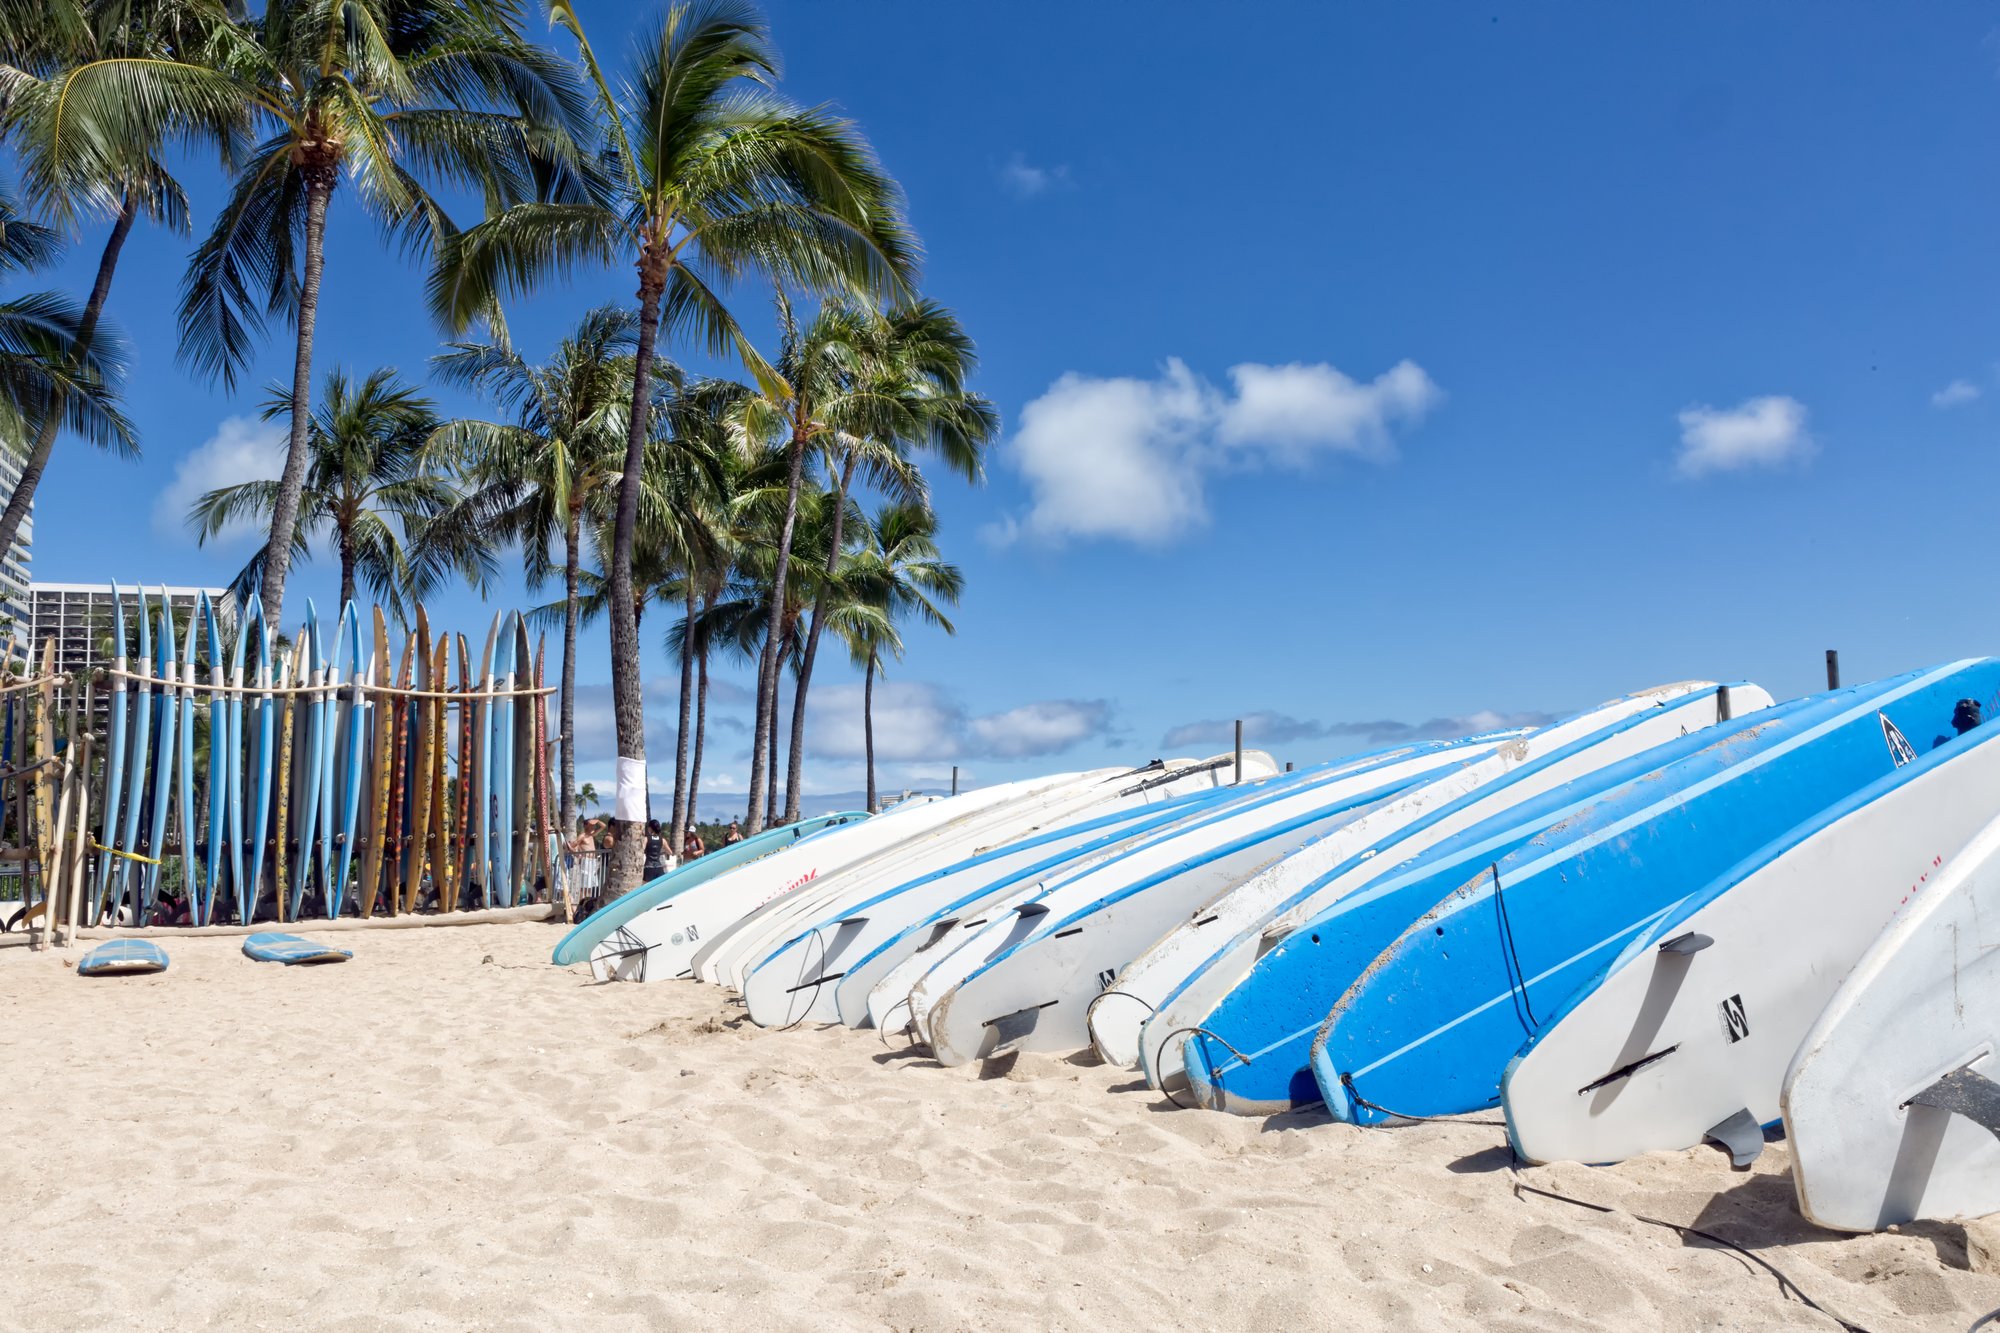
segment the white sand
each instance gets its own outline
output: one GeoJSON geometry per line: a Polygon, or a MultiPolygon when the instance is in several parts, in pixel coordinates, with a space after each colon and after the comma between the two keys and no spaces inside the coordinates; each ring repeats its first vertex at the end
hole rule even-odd
{"type": "MultiPolygon", "coordinates": [[[[1738,1256],[1654,1225],[1515,1193],[1501,1130],[1478,1124],[1361,1131],[1302,1116],[1267,1123],[1168,1109],[1123,1071],[1037,1058],[1005,1071],[947,1070],[847,1030],[758,1031],[714,988],[685,983],[592,985],[581,971],[546,966],[556,929],[515,925],[341,936],[355,961],[309,971],[250,963],[231,939],[171,940],[172,971],[145,979],[83,980],[57,956],[0,949],[0,1121],[8,1130],[0,1230],[8,1257],[0,1320],[5,1327],[662,1328],[1163,1328],[1835,1328],[1738,1256]]],[[[1795,1212],[1782,1144],[1744,1175],[1711,1150],[1655,1157],[1613,1169],[1529,1169],[1521,1181],[1715,1232],[1755,1250],[1821,1303],[1866,1329],[1961,1329],[2000,1304],[2000,1224],[1927,1224],[1896,1235],[1844,1238],[1806,1226],[1795,1212]]]]}

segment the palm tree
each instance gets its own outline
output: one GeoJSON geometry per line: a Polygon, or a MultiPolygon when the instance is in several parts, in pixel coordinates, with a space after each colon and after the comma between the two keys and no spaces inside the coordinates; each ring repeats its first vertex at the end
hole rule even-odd
{"type": "Polygon", "coordinates": [[[216,137],[226,141],[232,101],[213,87],[166,85],[148,99],[120,96],[105,71],[203,46],[228,21],[222,0],[156,0],[152,3],[112,3],[108,0],[0,0],[0,128],[20,157],[32,196],[61,223],[73,224],[90,214],[112,218],[90,295],[69,325],[62,350],[42,358],[63,371],[23,419],[21,477],[0,516],[0,551],[11,550],[63,427],[133,453],[130,431],[81,430],[69,404],[73,393],[86,392],[103,312],[125,242],[141,214],[183,235],[188,229],[185,193],[160,160],[169,138],[216,137]]]}
{"type": "MultiPolygon", "coordinates": [[[[433,281],[433,306],[455,328],[491,309],[502,291],[523,292],[585,264],[633,263],[638,272],[640,325],[631,416],[610,561],[613,692],[619,755],[643,766],[645,754],[642,680],[630,565],[638,524],[655,342],[660,330],[697,333],[711,353],[734,351],[757,378],[768,383],[772,372],[750,345],[720,295],[719,285],[752,271],[810,289],[901,292],[915,270],[914,245],[902,226],[898,193],[853,127],[823,111],[797,109],[771,92],[778,66],[763,23],[752,10],[727,0],[675,4],[636,54],[632,75],[620,93],[607,82],[571,0],[550,0],[551,17],[571,34],[597,96],[609,141],[613,197],[596,203],[523,203],[501,211],[444,246],[433,281]]],[[[619,832],[609,891],[614,896],[637,885],[642,867],[639,839],[630,824],[619,832]]]]}
{"type": "MultiPolygon", "coordinates": [[[[288,317],[296,327],[286,465],[275,491],[261,592],[267,623],[278,624],[308,463],[312,362],[330,204],[344,172],[363,208],[404,248],[430,252],[456,232],[422,178],[477,191],[490,209],[551,192],[564,198],[575,191],[573,133],[588,112],[571,70],[557,56],[522,39],[514,0],[268,0],[261,12],[233,27],[225,65],[246,121],[267,136],[239,156],[228,199],[191,261],[180,308],[181,352],[198,371],[232,384],[270,314],[288,317]]],[[[127,72],[138,91],[187,71],[152,68],[127,72]]]]}
{"type": "Polygon", "coordinates": [[[892,503],[881,509],[871,524],[867,523],[862,549],[849,561],[843,582],[854,591],[854,601],[828,618],[849,647],[854,663],[864,669],[864,746],[867,776],[867,809],[875,811],[877,801],[872,720],[873,687],[884,653],[900,659],[903,648],[898,621],[911,615],[950,634],[956,631],[942,608],[958,602],[965,582],[958,566],[944,561],[936,544],[937,517],[925,507],[892,503]]]}
{"type": "MultiPolygon", "coordinates": [[[[458,570],[477,586],[484,583],[491,561],[490,551],[469,532],[457,530],[448,544],[429,529],[459,497],[451,479],[434,471],[425,447],[438,427],[434,403],[388,369],[378,369],[357,383],[337,367],[325,376],[322,399],[309,420],[307,465],[287,553],[308,559],[315,535],[330,539],[339,559],[341,603],[354,600],[358,580],[399,620],[405,620],[448,568],[458,570]]],[[[267,520],[281,500],[279,481],[255,480],[208,491],[195,502],[187,519],[202,543],[244,519],[267,520]]],[[[269,544],[255,553],[229,586],[239,602],[256,592],[268,571],[269,544]]],[[[262,413],[267,420],[288,414],[293,401],[284,386],[273,386],[262,413]]]]}
{"type": "MultiPolygon", "coordinates": [[[[982,479],[984,448],[998,432],[998,416],[988,401],[963,387],[976,365],[974,346],[952,311],[924,300],[884,316],[839,312],[829,321],[825,312],[813,322],[847,329],[842,367],[814,357],[825,370],[808,378],[826,380],[812,442],[822,451],[829,476],[835,478],[831,533],[812,616],[802,650],[792,711],[784,820],[799,819],[807,696],[835,578],[836,562],[843,558],[845,503],[859,467],[868,480],[903,504],[922,506],[926,501],[923,483],[908,455],[914,449],[936,454],[970,482],[982,479]]],[[[811,345],[816,337],[810,329],[804,343],[811,345]]]]}
{"type": "Polygon", "coordinates": [[[483,529],[522,543],[530,587],[539,588],[555,572],[551,553],[559,547],[563,588],[561,690],[559,712],[561,827],[573,827],[575,680],[583,543],[587,533],[608,518],[622,472],[638,321],[634,314],[606,306],[587,313],[544,365],[530,366],[503,336],[484,343],[454,343],[432,363],[439,380],[480,392],[511,415],[508,421],[456,420],[439,431],[439,443],[459,458],[474,489],[448,524],[483,529]]]}

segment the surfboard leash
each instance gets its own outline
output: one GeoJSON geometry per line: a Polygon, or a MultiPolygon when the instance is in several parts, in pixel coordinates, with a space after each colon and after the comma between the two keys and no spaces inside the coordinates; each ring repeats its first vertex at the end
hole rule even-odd
{"type": "Polygon", "coordinates": [[[1520,959],[1505,902],[1502,884],[1496,861],[1491,867],[1494,900],[1502,937],[1508,956],[1511,969],[1510,987],[1518,997],[1520,1009],[1524,1015],[1530,1035],[1539,1030],[1540,1024],[1533,1012],[1524,971],[1520,959]]]}
{"type": "Polygon", "coordinates": [[[1872,1333],[1864,1326],[1850,1321],[1816,1301],[1775,1265],[1747,1248],[1715,1233],[1696,1227],[1595,1203],[1528,1184],[1520,1178],[1521,1159],[1510,1149],[1511,1160],[1509,1168],[1516,1197],[1525,1192],[1609,1215],[1615,1215],[1622,1212],[1638,1221],[1702,1239],[1728,1250],[1764,1269],[1777,1281],[1781,1293],[1795,1298],[1809,1308],[1828,1317],[1849,1333],[1872,1333]]]}

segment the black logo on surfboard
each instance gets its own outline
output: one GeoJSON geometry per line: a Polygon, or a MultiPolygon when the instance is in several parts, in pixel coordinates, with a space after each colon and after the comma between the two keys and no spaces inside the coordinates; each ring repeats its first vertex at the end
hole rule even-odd
{"type": "Polygon", "coordinates": [[[1723,1028],[1727,1041],[1732,1044],[1743,1040],[1748,1034],[1748,1024],[1743,1001],[1739,993],[1722,1001],[1719,1007],[1723,1028]]]}
{"type": "Polygon", "coordinates": [[[1914,747],[1896,725],[1885,714],[1878,711],[1878,716],[1890,754],[1896,767],[1900,767],[1912,761],[1917,757],[1914,747]]]}

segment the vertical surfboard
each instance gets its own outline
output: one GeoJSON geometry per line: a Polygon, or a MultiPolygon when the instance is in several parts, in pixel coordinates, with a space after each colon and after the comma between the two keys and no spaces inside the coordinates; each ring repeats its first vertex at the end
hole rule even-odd
{"type": "Polygon", "coordinates": [[[140,888],[143,883],[143,863],[131,858],[138,853],[147,782],[151,764],[150,747],[152,712],[150,705],[152,666],[151,630],[148,603],[143,589],[138,589],[136,613],[137,651],[130,668],[138,678],[129,693],[131,717],[127,763],[126,810],[121,826],[120,856],[112,874],[116,888],[113,912],[122,909],[129,897],[134,906],[135,922],[140,888]]]}
{"type": "Polygon", "coordinates": [[[188,904],[189,920],[197,925],[206,923],[207,909],[197,843],[197,823],[194,799],[194,739],[197,636],[201,617],[199,605],[190,610],[184,641],[185,668],[182,674],[178,700],[176,768],[183,888],[188,904]]]}
{"type": "Polygon", "coordinates": [[[430,858],[432,880],[439,911],[454,911],[458,905],[451,886],[448,764],[450,745],[450,728],[445,696],[448,688],[450,634],[439,634],[431,668],[431,692],[438,697],[423,700],[433,739],[433,756],[430,768],[430,858]]]}
{"type": "Polygon", "coordinates": [[[166,849],[175,753],[177,673],[171,604],[162,586],[154,648],[157,679],[160,683],[155,702],[155,738],[151,801],[147,828],[148,842],[140,920],[147,919],[157,900],[166,849]]]}
{"type": "Polygon", "coordinates": [[[329,919],[336,917],[344,910],[348,897],[359,823],[361,818],[364,781],[368,771],[368,702],[364,692],[368,673],[360,623],[356,608],[351,601],[343,607],[341,632],[347,659],[347,694],[339,710],[340,733],[343,739],[342,762],[337,774],[341,794],[337,859],[334,877],[335,890],[329,908],[329,919]]]}
{"type": "Polygon", "coordinates": [[[513,717],[514,650],[515,643],[511,625],[502,617],[494,663],[495,690],[490,717],[490,729],[487,800],[493,821],[487,852],[495,895],[507,906],[514,906],[510,858],[512,825],[513,717]]]}
{"type": "Polygon", "coordinates": [[[319,816],[325,735],[321,705],[325,671],[323,642],[314,602],[308,598],[306,619],[295,646],[295,674],[302,692],[297,695],[294,710],[295,745],[293,795],[298,826],[297,848],[293,866],[294,879],[289,920],[300,921],[316,867],[320,864],[319,816]]]}
{"type": "Polygon", "coordinates": [[[524,618],[517,611],[513,617],[515,641],[514,660],[516,689],[524,693],[512,701],[513,727],[513,770],[507,799],[512,808],[512,831],[510,851],[510,905],[525,903],[533,883],[531,852],[533,845],[536,734],[534,722],[537,698],[525,692],[533,689],[531,646],[524,618]]]}
{"type": "Polygon", "coordinates": [[[431,637],[426,610],[419,604],[416,614],[417,625],[414,652],[415,696],[409,699],[411,758],[409,782],[409,817],[404,886],[404,910],[415,912],[420,905],[429,851],[429,829],[431,809],[434,729],[428,694],[431,687],[432,663],[431,637]]]}
{"type": "MultiPolygon", "coordinates": [[[[392,794],[393,734],[394,718],[393,697],[378,693],[371,696],[370,726],[374,743],[369,757],[370,795],[368,833],[363,849],[360,913],[365,920],[373,916],[381,888],[385,863],[388,857],[389,811],[392,794]]],[[[379,605],[373,609],[373,651],[370,669],[370,687],[393,686],[392,665],[384,615],[379,605]]]]}
{"type": "Polygon", "coordinates": [[[277,764],[272,788],[274,836],[272,854],[275,910],[280,921],[291,920],[290,876],[292,859],[290,854],[292,769],[294,765],[296,695],[293,691],[299,646],[295,644],[292,649],[277,652],[274,686],[278,692],[276,718],[277,764]]]}
{"type": "Polygon", "coordinates": [[[471,767],[473,819],[473,828],[471,864],[476,868],[483,907],[492,908],[495,900],[495,886],[490,869],[491,803],[489,797],[491,752],[490,717],[494,685],[493,664],[501,617],[496,613],[482,655],[479,674],[480,692],[474,703],[474,753],[471,767]]]}
{"type": "Polygon", "coordinates": [[[244,701],[246,718],[254,722],[254,735],[243,757],[250,770],[242,783],[248,803],[245,884],[241,895],[245,925],[252,923],[261,898],[266,868],[274,862],[270,849],[272,797],[278,726],[277,702],[272,692],[276,671],[270,626],[263,617],[260,599],[252,597],[246,617],[246,635],[257,656],[250,682],[257,688],[255,697],[244,701]]]}
{"type": "MultiPolygon", "coordinates": [[[[127,690],[125,676],[128,666],[126,629],[121,595],[116,584],[112,586],[113,606],[113,671],[108,726],[108,746],[105,763],[105,797],[103,807],[101,842],[105,848],[118,848],[118,830],[122,813],[123,771],[126,730],[125,710],[127,690]]],[[[100,854],[93,896],[92,925],[106,909],[112,876],[119,859],[111,850],[100,854]]],[[[0,765],[11,766],[11,717],[10,713],[5,757],[0,759],[0,765]]],[[[0,827],[4,827],[4,807],[0,807],[0,827]]]]}
{"type": "Polygon", "coordinates": [[[473,778],[472,774],[474,669],[467,638],[461,633],[456,636],[458,661],[457,742],[457,785],[453,848],[454,881],[452,902],[463,906],[467,904],[467,890],[472,881],[470,858],[470,833],[473,815],[473,778]]]}
{"type": "Polygon", "coordinates": [[[207,804],[207,830],[204,842],[205,913],[200,924],[212,924],[217,908],[217,899],[223,887],[228,831],[228,794],[232,787],[235,749],[231,733],[227,671],[221,645],[220,610],[204,593],[199,600],[208,659],[210,691],[206,709],[209,723],[207,804]]]}

